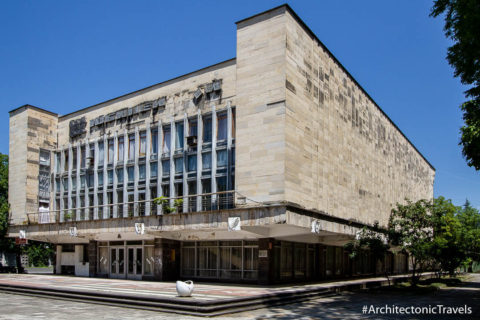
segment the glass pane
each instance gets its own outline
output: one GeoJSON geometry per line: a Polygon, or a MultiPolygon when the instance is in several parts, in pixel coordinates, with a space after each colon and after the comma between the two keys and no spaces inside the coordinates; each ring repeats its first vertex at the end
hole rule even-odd
{"type": "Polygon", "coordinates": [[[217,138],[219,141],[226,140],[227,138],[227,116],[225,115],[219,115],[217,119],[218,119],[218,125],[217,138]]]}
{"type": "Polygon", "coordinates": [[[106,247],[100,247],[99,250],[99,268],[100,273],[104,274],[108,273],[109,265],[108,252],[108,248],[106,247]]]}
{"type": "Polygon", "coordinates": [[[108,163],[113,163],[114,153],[114,143],[113,139],[109,139],[108,142],[108,163]]]}
{"type": "Polygon", "coordinates": [[[146,166],[144,165],[139,165],[139,179],[141,180],[145,180],[146,172],[146,166]]]}
{"type": "Polygon", "coordinates": [[[192,155],[188,156],[188,171],[191,172],[196,171],[197,165],[197,156],[195,155],[192,155]]]}
{"type": "Polygon", "coordinates": [[[129,138],[129,160],[134,160],[135,154],[135,135],[130,135],[129,138]]]}
{"type": "Polygon", "coordinates": [[[100,165],[102,165],[104,160],[104,144],[103,142],[99,142],[98,144],[99,156],[98,160],[100,165]]]}
{"type": "Polygon", "coordinates": [[[99,186],[103,186],[103,171],[99,171],[98,174],[98,184],[99,186]]]}
{"type": "Polygon", "coordinates": [[[171,140],[171,135],[170,128],[164,128],[163,141],[163,153],[168,153],[170,152],[171,140]]]}
{"type": "Polygon", "coordinates": [[[222,167],[227,166],[227,150],[219,150],[221,151],[217,151],[217,167],[222,167]]]}
{"type": "Polygon", "coordinates": [[[123,170],[124,172],[123,168],[119,168],[121,169],[116,169],[117,178],[117,182],[119,183],[123,183],[123,170]]]}
{"type": "Polygon", "coordinates": [[[134,256],[135,252],[134,248],[128,248],[128,273],[131,274],[134,272],[134,264],[135,258],[134,256]]]}
{"type": "Polygon", "coordinates": [[[137,275],[141,275],[142,273],[142,248],[137,248],[136,251],[136,273],[137,275]]]}
{"type": "Polygon", "coordinates": [[[183,123],[177,123],[175,126],[175,132],[176,130],[175,139],[175,148],[178,149],[183,149],[184,143],[184,127],[183,123]]]}
{"type": "Polygon", "coordinates": [[[124,137],[119,137],[118,140],[118,161],[123,161],[124,159],[124,137]]]}
{"type": "Polygon", "coordinates": [[[147,246],[145,247],[144,248],[144,274],[147,275],[152,275],[153,273],[154,263],[154,259],[153,255],[154,251],[154,247],[147,246]]]}
{"type": "Polygon", "coordinates": [[[133,182],[134,180],[134,167],[129,167],[127,168],[128,176],[128,180],[129,182],[133,182]]]}
{"type": "Polygon", "coordinates": [[[147,132],[143,131],[141,132],[140,133],[140,143],[139,156],[141,157],[145,156],[146,152],[146,133],[147,132]]]}
{"type": "Polygon", "coordinates": [[[203,120],[203,142],[211,142],[212,140],[212,122],[211,118],[207,118],[203,120]]]}
{"type": "Polygon", "coordinates": [[[113,184],[113,170],[108,170],[107,174],[108,178],[108,183],[109,185],[113,184]]]}
{"type": "Polygon", "coordinates": [[[151,162],[150,169],[151,177],[157,177],[157,166],[158,166],[157,162],[153,162],[152,164],[151,162]]]}
{"type": "Polygon", "coordinates": [[[211,153],[202,153],[202,169],[205,170],[211,169],[211,153]]]}
{"type": "Polygon", "coordinates": [[[181,157],[179,158],[175,158],[175,173],[182,173],[183,171],[183,158],[181,157]]]}
{"type": "Polygon", "coordinates": [[[162,161],[162,175],[164,176],[168,176],[170,171],[170,162],[169,160],[166,160],[162,161]]]}
{"type": "Polygon", "coordinates": [[[118,251],[118,257],[119,255],[118,262],[118,272],[119,274],[123,274],[124,272],[124,248],[119,248],[118,251]]]}
{"type": "Polygon", "coordinates": [[[158,150],[158,131],[156,130],[152,130],[151,135],[151,148],[152,154],[157,154],[158,150]]]}
{"type": "Polygon", "coordinates": [[[112,249],[111,250],[111,273],[117,273],[116,269],[117,259],[116,252],[117,252],[115,248],[114,248],[112,249]]]}

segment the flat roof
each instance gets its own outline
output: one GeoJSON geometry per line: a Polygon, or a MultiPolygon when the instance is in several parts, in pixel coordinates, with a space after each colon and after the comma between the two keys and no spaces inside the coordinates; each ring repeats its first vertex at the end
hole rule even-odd
{"type": "Polygon", "coordinates": [[[346,74],[358,87],[373,103],[387,119],[398,131],[435,172],[436,171],[432,164],[425,157],[408,138],[401,130],[368,93],[358,82],[342,64],[305,23],[288,4],[283,4],[273,8],[238,21],[236,23],[237,25],[241,23],[256,17],[272,12],[281,8],[286,9],[303,28],[310,36],[316,40],[319,44],[340,67],[346,74]]]}

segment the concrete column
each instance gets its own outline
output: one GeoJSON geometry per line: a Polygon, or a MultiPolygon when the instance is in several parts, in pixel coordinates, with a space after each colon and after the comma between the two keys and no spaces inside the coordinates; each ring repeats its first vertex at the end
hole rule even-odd
{"type": "MultiPolygon", "coordinates": [[[[114,142],[113,140],[114,146],[114,151],[113,149],[114,154],[113,159],[113,185],[112,202],[115,204],[112,209],[113,211],[113,217],[116,218],[118,217],[118,206],[116,205],[119,201],[117,193],[117,190],[118,180],[116,167],[118,162],[118,131],[115,131],[114,134],[114,142]]],[[[122,200],[124,199],[120,199],[120,203],[122,200]]]]}
{"type": "Polygon", "coordinates": [[[59,209],[61,210],[59,216],[62,223],[64,220],[65,209],[65,205],[63,200],[64,196],[64,188],[63,181],[64,165],[65,157],[64,150],[60,151],[60,171],[59,175],[60,179],[60,207],[59,209]]]}
{"type": "Polygon", "coordinates": [[[88,244],[88,252],[89,272],[89,277],[95,277],[97,272],[97,242],[93,240],[90,240],[88,244]]]}
{"type": "Polygon", "coordinates": [[[139,214],[138,205],[137,200],[138,202],[138,190],[139,170],[139,147],[140,143],[139,138],[139,131],[137,126],[135,129],[135,149],[134,160],[135,158],[134,167],[134,216],[138,216],[139,214]]]}
{"type": "Polygon", "coordinates": [[[62,249],[62,245],[56,245],[56,260],[55,273],[57,274],[61,274],[61,265],[62,249]]]}
{"type": "Polygon", "coordinates": [[[150,211],[151,205],[150,201],[151,197],[150,192],[150,158],[152,141],[151,138],[151,132],[150,123],[147,123],[146,128],[146,157],[145,155],[146,161],[146,175],[145,184],[146,182],[145,197],[146,201],[145,206],[145,215],[150,215],[150,211]]]}
{"type": "Polygon", "coordinates": [[[262,251],[267,253],[267,257],[258,257],[258,283],[263,285],[268,284],[272,284],[274,280],[274,256],[273,258],[274,250],[274,238],[260,238],[259,241],[259,252],[262,251]]]}
{"type": "Polygon", "coordinates": [[[126,129],[125,128],[124,135],[124,152],[123,171],[124,169],[123,175],[124,173],[123,180],[123,204],[124,202],[123,209],[123,217],[128,217],[128,204],[126,204],[128,200],[127,188],[128,184],[127,166],[128,160],[128,144],[129,146],[128,133],[126,129]]]}
{"type": "MultiPolygon", "coordinates": [[[[73,157],[72,146],[73,145],[69,144],[68,149],[68,155],[69,153],[68,162],[68,196],[67,200],[68,206],[68,213],[73,213],[72,207],[72,203],[71,199],[72,195],[72,175],[73,157]]],[[[73,219],[73,217],[70,218],[73,219]]]]}
{"type": "Polygon", "coordinates": [[[184,138],[183,145],[183,171],[182,175],[183,193],[183,212],[188,212],[189,204],[188,192],[187,175],[187,167],[188,169],[187,162],[188,158],[187,157],[188,145],[187,147],[188,126],[188,120],[186,112],[184,115],[184,129],[183,140],[184,138]]]}
{"type": "MultiPolygon", "coordinates": [[[[212,111],[212,146],[211,157],[212,161],[211,176],[211,191],[212,193],[216,193],[217,191],[216,175],[217,163],[216,149],[217,141],[217,117],[216,112],[215,105],[211,105],[212,111]]],[[[216,204],[217,196],[214,194],[211,198],[212,204],[216,204]]]]}
{"type": "Polygon", "coordinates": [[[227,104],[227,190],[231,190],[233,189],[232,184],[231,174],[232,156],[232,110],[230,101],[228,101],[227,104]]]}
{"type": "MultiPolygon", "coordinates": [[[[160,119],[159,118],[158,125],[158,154],[157,179],[157,193],[156,197],[159,197],[163,195],[162,183],[163,169],[162,164],[163,144],[163,136],[162,123],[160,119]]],[[[161,214],[161,207],[157,205],[157,215],[161,214]]]]}
{"type": "MultiPolygon", "coordinates": [[[[104,204],[102,205],[108,204],[107,194],[108,182],[108,140],[106,135],[105,134],[103,141],[104,139],[104,155],[103,168],[104,166],[103,175],[103,201],[104,202],[99,205],[104,204]]],[[[99,210],[102,215],[102,219],[109,218],[109,212],[110,208],[104,207],[103,208],[99,210]]]]}
{"type": "MultiPolygon", "coordinates": [[[[171,129],[170,127],[171,133],[171,138],[170,159],[170,196],[175,198],[176,194],[174,186],[175,172],[174,161],[174,157],[173,157],[175,149],[175,123],[173,117],[171,119],[171,129]]],[[[173,199],[171,199],[170,201],[170,205],[172,208],[173,204],[173,199]]]]}
{"type": "MultiPolygon", "coordinates": [[[[201,179],[202,175],[202,155],[203,133],[203,122],[200,108],[198,111],[197,118],[197,179],[196,183],[197,187],[197,194],[201,194],[202,192],[202,183],[201,179]]],[[[197,211],[201,211],[202,205],[202,201],[201,196],[198,196],[196,200],[197,202],[197,211]]]]}
{"type": "MultiPolygon", "coordinates": [[[[87,209],[85,209],[85,220],[89,220],[89,211],[88,207],[91,205],[89,199],[89,193],[88,178],[88,174],[89,170],[86,169],[85,172],[85,207],[87,207],[87,209]]],[[[85,155],[87,159],[90,155],[90,147],[88,135],[85,139],[85,155]]]]}
{"type": "MultiPolygon", "coordinates": [[[[81,206],[80,198],[81,186],[80,174],[81,168],[81,146],[79,142],[78,142],[76,147],[75,147],[77,151],[76,154],[77,158],[76,175],[77,186],[76,191],[76,202],[77,206],[75,207],[80,208],[81,206]]],[[[81,213],[82,209],[77,209],[76,212],[76,220],[81,220],[81,213]]]]}
{"type": "Polygon", "coordinates": [[[94,159],[95,159],[94,164],[94,204],[93,202],[94,208],[94,219],[99,219],[98,200],[98,173],[99,155],[99,151],[98,140],[95,140],[94,145],[95,154],[94,159]]]}

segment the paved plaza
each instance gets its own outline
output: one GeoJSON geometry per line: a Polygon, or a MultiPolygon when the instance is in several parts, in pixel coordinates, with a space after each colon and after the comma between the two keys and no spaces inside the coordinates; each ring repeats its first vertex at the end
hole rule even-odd
{"type": "MultiPolygon", "coordinates": [[[[423,294],[408,294],[385,291],[380,291],[349,293],[342,293],[332,297],[319,298],[305,302],[261,309],[217,317],[214,319],[274,319],[279,320],[302,319],[470,319],[480,319],[480,274],[469,275],[469,281],[455,287],[446,287],[435,293],[423,294]],[[447,306],[456,307],[466,305],[472,307],[474,314],[466,315],[409,315],[386,315],[362,314],[362,307],[371,305],[379,307],[387,305],[423,307],[440,304],[447,306]]],[[[198,317],[109,306],[94,304],[25,296],[21,295],[0,293],[0,304],[2,308],[0,319],[94,319],[203,319],[198,317]]],[[[237,286],[229,288],[233,293],[237,286]]],[[[241,293],[246,286],[238,289],[241,293]]],[[[252,290],[262,290],[252,286],[252,290]]],[[[72,279],[69,277],[59,277],[57,278],[72,279]]],[[[159,283],[149,283],[153,285],[159,285],[159,283]]],[[[223,290],[227,291],[228,285],[223,290]]]]}

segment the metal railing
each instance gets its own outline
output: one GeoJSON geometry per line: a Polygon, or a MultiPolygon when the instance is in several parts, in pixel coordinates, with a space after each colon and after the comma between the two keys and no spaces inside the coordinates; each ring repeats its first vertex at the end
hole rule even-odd
{"type": "Polygon", "coordinates": [[[53,210],[41,209],[35,212],[27,212],[27,219],[21,223],[26,224],[42,224],[75,221],[81,221],[102,220],[114,218],[120,218],[155,215],[209,211],[222,210],[235,208],[235,198],[236,192],[233,190],[221,192],[198,194],[174,197],[161,197],[148,200],[143,200],[93,206],[88,206],[57,210],[53,210]]]}

